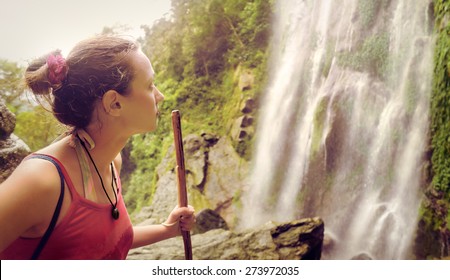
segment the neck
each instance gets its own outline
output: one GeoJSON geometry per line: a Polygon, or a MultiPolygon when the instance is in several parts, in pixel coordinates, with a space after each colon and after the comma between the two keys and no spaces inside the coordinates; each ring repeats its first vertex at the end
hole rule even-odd
{"type": "Polygon", "coordinates": [[[97,166],[100,172],[108,172],[110,167],[110,163],[114,160],[123,148],[128,140],[128,137],[122,136],[110,129],[110,130],[93,125],[86,127],[85,131],[92,139],[95,144],[94,148],[89,151],[94,159],[97,166]]]}

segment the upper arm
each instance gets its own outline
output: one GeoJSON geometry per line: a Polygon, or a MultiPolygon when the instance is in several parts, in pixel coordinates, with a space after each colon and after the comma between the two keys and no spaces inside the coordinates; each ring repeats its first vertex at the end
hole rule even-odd
{"type": "Polygon", "coordinates": [[[11,174],[7,180],[0,184],[0,226],[1,230],[0,239],[0,253],[15,240],[33,227],[38,227],[49,223],[52,214],[60,193],[60,181],[58,173],[52,164],[48,162],[40,160],[26,160],[20,164],[18,168],[11,174]]]}

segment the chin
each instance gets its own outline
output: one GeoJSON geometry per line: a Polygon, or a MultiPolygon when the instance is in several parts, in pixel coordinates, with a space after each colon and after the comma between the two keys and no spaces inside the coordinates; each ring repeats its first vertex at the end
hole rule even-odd
{"type": "Polygon", "coordinates": [[[155,124],[149,127],[144,131],[145,133],[148,132],[154,132],[157,128],[157,124],[155,124]]]}
{"type": "Polygon", "coordinates": [[[157,129],[157,126],[149,126],[149,127],[138,129],[135,130],[133,134],[134,135],[139,134],[143,134],[153,132],[157,129]]]}

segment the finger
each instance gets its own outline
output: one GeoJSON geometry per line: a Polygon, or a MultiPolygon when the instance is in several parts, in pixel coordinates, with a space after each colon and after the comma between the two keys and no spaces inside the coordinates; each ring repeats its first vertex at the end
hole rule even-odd
{"type": "Polygon", "coordinates": [[[196,210],[192,209],[186,207],[182,207],[182,208],[177,209],[177,215],[182,216],[193,216],[195,212],[195,211],[196,210]]]}
{"type": "Polygon", "coordinates": [[[186,210],[185,208],[181,207],[177,207],[173,209],[170,215],[175,217],[179,217],[185,214],[186,210]]]}
{"type": "Polygon", "coordinates": [[[183,230],[185,230],[189,231],[193,229],[195,225],[193,224],[185,224],[187,225],[182,225],[179,227],[183,230]]]}
{"type": "Polygon", "coordinates": [[[180,224],[180,226],[181,230],[186,231],[191,231],[194,226],[194,224],[190,223],[186,224],[180,224]]]}

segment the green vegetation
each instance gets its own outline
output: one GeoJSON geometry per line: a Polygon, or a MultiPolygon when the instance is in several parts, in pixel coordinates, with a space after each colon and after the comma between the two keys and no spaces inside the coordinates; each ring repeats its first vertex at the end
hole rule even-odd
{"type": "MultiPolygon", "coordinates": [[[[157,132],[134,136],[127,145],[124,160],[130,162],[126,170],[125,195],[130,212],[139,211],[142,206],[150,205],[158,177],[155,169],[166,154],[173,141],[170,117],[170,112],[176,108],[182,112],[183,135],[209,133],[221,136],[230,136],[232,121],[241,115],[240,109],[247,98],[259,99],[259,95],[265,85],[270,25],[273,0],[172,0],[173,20],[162,19],[152,27],[144,27],[146,34],[140,41],[144,51],[150,58],[156,73],[156,85],[166,97],[160,108],[162,115],[157,132]],[[243,91],[238,88],[239,75],[244,71],[250,71],[254,77],[253,88],[243,91]]],[[[418,240],[420,244],[415,253],[418,257],[435,258],[444,258],[441,244],[450,242],[450,53],[450,2],[446,0],[434,0],[436,44],[430,127],[431,152],[430,183],[426,192],[427,198],[421,207],[418,240]]],[[[17,118],[16,132],[34,151],[48,144],[61,132],[56,123],[45,110],[31,105],[25,106],[18,99],[25,94],[21,84],[23,69],[14,63],[0,59],[0,94],[17,118]]],[[[385,33],[366,32],[357,49],[339,54],[337,61],[342,66],[358,70],[370,68],[372,74],[385,80],[388,75],[389,36],[385,33]]],[[[380,11],[386,11],[390,1],[359,0],[358,11],[364,29],[375,24],[380,11]]],[[[314,115],[314,130],[312,147],[313,155],[318,151],[326,112],[323,100],[314,115]]],[[[234,146],[244,159],[249,159],[252,148],[253,138],[234,146]]],[[[329,43],[323,63],[322,74],[326,77],[331,66],[334,42],[329,43]]],[[[408,86],[408,112],[417,101],[417,86],[412,80],[408,86]]],[[[194,205],[207,206],[207,202],[194,189],[190,196],[194,205]]],[[[348,177],[349,181],[356,180],[360,171],[357,167],[348,177]]],[[[105,28],[103,33],[116,33],[115,29],[105,28]]],[[[331,177],[326,177],[326,185],[331,186],[331,177]]]]}
{"type": "MultiPolygon", "coordinates": [[[[240,109],[246,99],[251,98],[257,100],[258,96],[265,84],[265,72],[270,32],[270,20],[272,12],[272,0],[172,0],[172,9],[174,14],[171,20],[162,19],[151,27],[143,26],[146,35],[140,41],[143,50],[150,58],[156,73],[156,85],[165,96],[165,100],[160,107],[162,115],[156,132],[143,135],[135,135],[127,145],[123,154],[124,167],[122,176],[129,213],[139,211],[141,207],[150,204],[158,177],[155,170],[173,141],[170,112],[175,109],[180,110],[182,117],[183,135],[193,134],[210,133],[220,136],[230,136],[233,121],[241,115],[240,109]],[[238,89],[239,77],[243,71],[251,72],[254,77],[253,87],[244,91],[238,89]]],[[[15,133],[29,145],[33,151],[51,143],[61,131],[57,124],[48,112],[38,106],[30,104],[24,107],[20,98],[25,92],[21,84],[24,69],[13,63],[6,61],[0,61],[0,91],[8,106],[17,117],[17,124],[15,133]]],[[[249,159],[253,142],[251,138],[234,146],[245,159],[249,159]]],[[[117,34],[127,29],[123,26],[104,27],[103,34],[117,34]]],[[[193,199],[200,204],[205,203],[197,199],[193,199]]]]}
{"type": "Polygon", "coordinates": [[[431,144],[432,154],[431,163],[432,169],[431,173],[432,177],[431,185],[427,191],[427,198],[422,205],[420,226],[418,240],[421,244],[416,249],[416,253],[422,257],[433,258],[439,258],[448,257],[449,251],[445,252],[443,244],[448,244],[450,237],[450,213],[449,209],[450,193],[450,2],[443,0],[434,0],[434,10],[436,19],[435,23],[436,43],[434,63],[435,63],[431,104],[431,144]]]}
{"type": "Polygon", "coordinates": [[[386,9],[389,4],[390,4],[390,0],[380,0],[376,1],[372,0],[360,0],[358,3],[358,8],[359,16],[361,17],[362,27],[362,28],[366,30],[373,26],[375,21],[376,21],[376,17],[380,9],[386,9]]]}
{"type": "Polygon", "coordinates": [[[370,36],[365,39],[361,46],[358,50],[346,52],[341,54],[338,58],[339,64],[359,71],[363,69],[368,70],[373,74],[383,78],[386,76],[387,71],[388,67],[389,45],[389,33],[382,33],[370,36]]]}
{"type": "Polygon", "coordinates": [[[321,73],[324,77],[328,77],[329,72],[331,68],[332,63],[334,56],[335,41],[327,44],[326,49],[325,56],[322,62],[321,69],[321,73]]]}
{"type": "Polygon", "coordinates": [[[22,82],[24,69],[21,68],[18,64],[4,59],[0,59],[0,91],[1,95],[9,109],[16,114],[21,106],[21,102],[19,100],[20,96],[23,94],[24,90],[22,86],[22,82]]]}
{"type": "Polygon", "coordinates": [[[5,60],[0,60],[0,94],[5,101],[8,109],[16,115],[16,125],[14,133],[23,140],[30,147],[31,151],[35,151],[52,142],[63,129],[54,118],[51,113],[47,111],[42,107],[31,104],[22,100],[26,94],[23,82],[24,69],[16,63],[5,60]]]}
{"type": "Polygon", "coordinates": [[[311,147],[311,158],[314,159],[317,153],[318,151],[319,153],[321,143],[323,130],[326,123],[327,112],[326,107],[329,101],[329,98],[324,98],[322,99],[321,99],[319,104],[316,109],[313,120],[314,124],[311,147]]]}
{"type": "MultiPolygon", "coordinates": [[[[269,37],[270,18],[272,11],[272,1],[256,0],[241,1],[237,0],[173,0],[172,4],[174,15],[173,21],[162,20],[150,28],[145,27],[146,35],[141,42],[144,51],[150,58],[156,73],[156,85],[166,97],[160,108],[163,114],[157,131],[148,135],[135,136],[132,141],[132,161],[137,165],[126,193],[126,198],[130,211],[137,211],[144,205],[150,205],[157,177],[155,169],[173,141],[170,114],[173,109],[180,110],[182,117],[183,135],[193,134],[210,133],[220,136],[230,136],[232,121],[241,115],[240,109],[244,101],[249,97],[258,99],[258,95],[265,83],[265,70],[269,37]],[[251,71],[255,77],[254,86],[250,90],[242,91],[238,89],[238,81],[240,73],[245,70],[251,71]]],[[[248,159],[253,140],[249,139],[235,147],[241,155],[248,159]]]]}
{"type": "Polygon", "coordinates": [[[340,65],[359,71],[369,71],[370,73],[383,79],[388,78],[389,74],[389,33],[385,30],[374,34],[374,30],[383,30],[384,22],[386,14],[389,13],[389,6],[391,1],[387,0],[381,0],[377,1],[369,0],[359,0],[357,7],[357,20],[361,22],[362,37],[358,47],[355,49],[343,52],[337,58],[340,65]]]}
{"type": "Polygon", "coordinates": [[[364,29],[368,29],[373,23],[375,20],[376,12],[378,4],[379,6],[379,1],[367,0],[360,0],[358,4],[358,8],[359,14],[362,20],[362,26],[364,29]]]}
{"type": "Polygon", "coordinates": [[[432,138],[433,156],[432,160],[433,164],[433,170],[435,174],[433,181],[434,188],[445,193],[447,199],[450,198],[450,135],[450,69],[449,65],[450,59],[450,24],[447,23],[447,26],[441,26],[440,23],[446,12],[448,22],[449,19],[450,3],[443,1],[437,1],[435,12],[436,10],[438,35],[435,54],[435,69],[433,85],[433,94],[431,106],[431,126],[432,138]]]}
{"type": "Polygon", "coordinates": [[[29,111],[25,111],[17,114],[16,121],[16,125],[14,133],[24,141],[29,147],[31,151],[35,151],[47,145],[56,139],[58,135],[64,132],[64,127],[54,118],[52,114],[40,106],[35,106],[29,111]]]}

